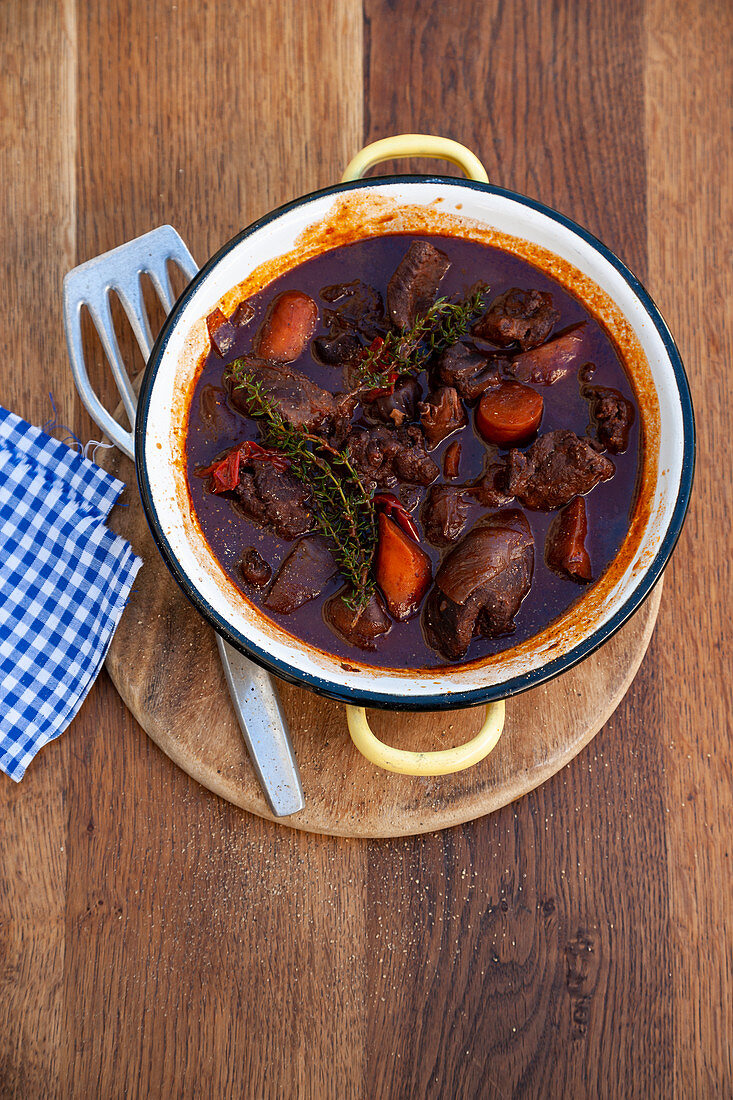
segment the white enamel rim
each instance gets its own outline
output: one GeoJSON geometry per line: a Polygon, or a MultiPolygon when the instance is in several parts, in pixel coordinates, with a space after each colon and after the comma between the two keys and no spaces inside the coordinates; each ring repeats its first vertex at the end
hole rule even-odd
{"type": "Polygon", "coordinates": [[[173,308],[152,351],[141,390],[136,427],[136,463],[141,494],[151,529],[170,571],[199,611],[232,645],[281,677],[347,703],[407,709],[443,709],[474,705],[513,695],[555,676],[592,652],[627,620],[658,580],[679,535],[689,501],[694,465],[694,423],[688,383],[677,348],[656,306],[633,274],[600,242],[567,218],[535,201],[494,186],[446,177],[400,176],[344,184],[309,195],[279,209],[249,227],[222,248],[200,271],[173,308]],[[647,358],[658,397],[660,418],[658,478],[642,543],[584,635],[555,639],[517,656],[511,649],[485,663],[453,668],[409,671],[350,664],[303,643],[278,627],[238,592],[182,514],[177,499],[172,441],[178,429],[176,398],[187,386],[196,363],[190,351],[198,323],[199,340],[205,339],[203,321],[222,296],[262,263],[294,250],[301,233],[326,220],[334,202],[351,194],[360,201],[376,194],[406,205],[430,206],[440,199],[443,211],[459,210],[461,214],[548,249],[586,274],[612,298],[633,328],[647,358]]]}

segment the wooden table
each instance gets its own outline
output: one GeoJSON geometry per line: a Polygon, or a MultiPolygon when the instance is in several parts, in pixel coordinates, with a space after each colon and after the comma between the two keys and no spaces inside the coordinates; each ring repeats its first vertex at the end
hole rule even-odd
{"type": "Polygon", "coordinates": [[[723,0],[628,0],[600,4],[327,0],[171,3],[6,0],[0,7],[0,268],[4,301],[0,401],[38,424],[50,418],[49,390],[62,421],[86,438],[96,435],[72,392],[61,326],[60,278],[69,267],[166,221],[176,225],[200,262],[243,225],[280,203],[333,181],[363,142],[406,130],[446,134],[475,149],[495,181],[554,205],[604,239],[647,283],[678,339],[693,385],[700,439],[694,506],[667,575],[659,623],[640,674],[613,719],[577,759],[533,794],[488,818],[443,833],[387,843],[307,836],[246,815],[197,786],[146,739],[103,674],[68,732],[40,755],[19,787],[0,776],[0,1096],[17,1098],[162,1097],[722,1097],[731,1095],[731,687],[730,664],[731,531],[730,417],[733,186],[731,182],[731,6],[723,0]]]}

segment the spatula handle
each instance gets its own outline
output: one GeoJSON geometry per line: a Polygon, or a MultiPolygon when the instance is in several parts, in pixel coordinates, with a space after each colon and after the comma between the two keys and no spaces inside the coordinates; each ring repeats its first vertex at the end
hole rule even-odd
{"type": "Polygon", "coordinates": [[[275,816],[285,816],[296,813],[304,808],[304,798],[297,765],[285,720],[273,682],[265,671],[243,656],[217,634],[217,642],[225,674],[245,742],[252,762],[270,807],[275,816]]]}
{"type": "MultiPolygon", "coordinates": [[[[64,319],[71,366],[78,392],[93,420],[121,451],[134,461],[134,428],[137,400],[120,352],[109,307],[110,290],[118,294],[146,362],[152,349],[152,337],[139,276],[147,272],[167,313],[174,305],[167,264],[174,261],[190,280],[199,270],[184,242],[172,226],[163,226],[83,264],[67,274],[64,281],[64,319]],[[100,402],[86,370],[81,329],[81,311],[86,306],[96,327],[122,399],[132,431],[126,431],[100,402]]],[[[293,814],[304,807],[303,792],[289,734],[276,691],[268,674],[240,654],[217,635],[217,642],[234,709],[257,774],[274,816],[293,814]]]]}

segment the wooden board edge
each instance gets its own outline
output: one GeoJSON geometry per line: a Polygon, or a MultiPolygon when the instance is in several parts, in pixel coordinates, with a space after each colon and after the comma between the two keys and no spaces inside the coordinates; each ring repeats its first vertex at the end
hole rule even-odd
{"type": "Polygon", "coordinates": [[[308,807],[289,818],[277,818],[270,812],[263,800],[261,804],[242,799],[240,792],[214,771],[194,768],[168,737],[164,730],[156,729],[153,722],[148,729],[143,716],[112,661],[107,660],[107,671],[122,700],[153,742],[180,768],[208,790],[244,811],[287,827],[314,834],[366,839],[382,839],[436,832],[488,815],[528,794],[565,767],[589,744],[615,711],[631,686],[648,648],[658,615],[663,583],[661,578],[646,601],[647,611],[651,608],[638,648],[625,676],[599,720],[550,764],[540,765],[518,777],[514,784],[502,786],[500,794],[494,799],[485,792],[475,797],[474,803],[468,795],[458,808],[449,809],[429,821],[416,821],[407,829],[393,830],[373,828],[366,832],[350,827],[340,827],[329,821],[308,819],[308,807]]]}

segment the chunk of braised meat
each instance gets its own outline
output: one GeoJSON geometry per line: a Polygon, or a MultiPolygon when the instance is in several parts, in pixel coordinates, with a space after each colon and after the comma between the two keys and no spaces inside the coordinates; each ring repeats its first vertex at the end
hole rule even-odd
{"type": "Polygon", "coordinates": [[[474,336],[487,340],[501,347],[507,347],[517,342],[522,350],[533,348],[543,343],[561,316],[552,306],[552,294],[535,290],[523,290],[515,287],[508,290],[493,300],[485,314],[475,323],[472,329],[474,336]]]}
{"type": "Polygon", "coordinates": [[[556,572],[569,575],[573,579],[583,583],[592,579],[591,561],[585,543],[588,528],[585,501],[580,496],[573,499],[553,520],[548,530],[545,545],[545,559],[549,568],[556,572]]]}
{"type": "Polygon", "coordinates": [[[238,415],[232,411],[227,403],[227,394],[224,388],[208,383],[201,387],[199,398],[199,413],[202,423],[208,428],[212,435],[216,433],[225,434],[235,434],[241,424],[238,415]]]}
{"type": "Polygon", "coordinates": [[[342,366],[352,361],[362,349],[362,343],[353,333],[345,332],[339,332],[332,336],[316,338],[313,342],[313,349],[318,359],[323,363],[330,366],[342,366]]]}
{"type": "MultiPolygon", "coordinates": [[[[311,381],[305,374],[287,365],[271,363],[252,356],[244,357],[244,362],[269,402],[275,406],[287,423],[310,432],[316,432],[332,423],[341,413],[332,394],[311,381]]],[[[229,378],[229,383],[232,405],[246,415],[250,415],[250,408],[245,390],[237,386],[236,379],[229,378]]]]}
{"type": "Polygon", "coordinates": [[[422,486],[404,483],[399,486],[398,493],[399,499],[401,503],[408,512],[414,511],[417,507],[423,497],[422,486]]]}
{"type": "Polygon", "coordinates": [[[531,585],[534,566],[534,543],[527,519],[520,511],[513,509],[492,514],[479,520],[445,558],[437,574],[423,612],[423,629],[429,645],[451,661],[459,660],[465,655],[475,633],[490,637],[508,633],[513,629],[515,616],[531,585]]]}
{"type": "Polygon", "coordinates": [[[444,477],[450,479],[454,479],[458,477],[462,450],[460,441],[453,441],[446,449],[443,460],[443,469],[444,477]]]}
{"type": "Polygon", "coordinates": [[[321,291],[321,297],[333,307],[325,310],[323,315],[328,331],[328,336],[319,337],[313,341],[313,350],[320,361],[328,365],[347,366],[356,360],[364,345],[383,333],[386,323],[382,296],[376,289],[357,279],[351,282],[324,287],[321,291]]]}
{"type": "Polygon", "coordinates": [[[361,649],[368,650],[376,649],[377,639],[387,633],[391,627],[391,620],[385,608],[381,597],[377,591],[363,607],[354,607],[351,600],[352,592],[346,585],[326,601],[323,608],[323,618],[327,625],[339,636],[349,643],[361,649]]]}
{"type": "Polygon", "coordinates": [[[249,547],[244,550],[240,565],[240,570],[245,580],[254,587],[261,588],[268,583],[272,575],[272,569],[255,547],[249,547]]]}
{"type": "Polygon", "coordinates": [[[398,427],[407,422],[416,420],[418,415],[418,404],[422,396],[422,388],[417,379],[409,376],[401,376],[395,383],[392,393],[381,396],[370,402],[364,400],[362,405],[365,418],[371,422],[378,422],[398,427]]]}
{"type": "Polygon", "coordinates": [[[309,488],[289,473],[276,470],[270,463],[253,461],[249,466],[241,470],[239,481],[235,490],[240,509],[253,521],[272,530],[280,537],[286,540],[292,540],[307,533],[313,527],[313,518],[310,506],[311,493],[309,488]]]}
{"type": "Polygon", "coordinates": [[[463,399],[474,402],[485,390],[499,387],[501,379],[497,363],[471,345],[458,342],[445,350],[437,360],[437,374],[442,382],[455,388],[463,399]]]}
{"type": "Polygon", "coordinates": [[[321,298],[333,307],[327,311],[326,321],[332,329],[360,334],[369,342],[377,336],[382,334],[385,326],[384,302],[380,293],[373,287],[357,279],[350,282],[323,287],[320,293],[321,298]]]}
{"type": "Polygon", "coordinates": [[[229,320],[220,309],[216,308],[206,318],[207,329],[210,341],[214,349],[221,358],[226,355],[233,349],[237,335],[236,325],[229,320]]]}
{"type": "Polygon", "coordinates": [[[613,462],[604,455],[600,454],[585,440],[568,430],[557,430],[541,436],[526,453],[513,449],[507,456],[506,490],[522,502],[526,507],[536,510],[550,511],[564,506],[575,496],[586,494],[600,482],[613,476],[615,469],[613,462]]]}
{"type": "Polygon", "coordinates": [[[317,536],[300,539],[290,551],[281,564],[264,602],[266,607],[277,612],[288,614],[320,594],[338,570],[332,554],[323,540],[317,536]]]}
{"type": "Polygon", "coordinates": [[[446,485],[435,485],[430,488],[421,509],[420,515],[426,540],[436,546],[447,546],[458,538],[465,528],[468,518],[468,506],[463,487],[446,485]]]}
{"type": "Polygon", "coordinates": [[[319,434],[326,437],[331,446],[341,450],[351,429],[351,422],[354,412],[359,405],[359,394],[348,392],[344,393],[338,392],[333,395],[335,414],[333,419],[323,427],[319,434]]]}
{"type": "Polygon", "coordinates": [[[544,385],[550,385],[562,378],[573,368],[584,347],[585,339],[585,325],[580,325],[541,346],[519,354],[512,359],[508,369],[518,381],[544,385]]]}
{"type": "Polygon", "coordinates": [[[482,506],[488,508],[498,508],[511,502],[514,494],[507,491],[507,463],[505,458],[500,458],[497,447],[487,448],[483,471],[480,477],[473,482],[463,487],[465,494],[482,506]]]}
{"type": "Polygon", "coordinates": [[[451,386],[444,386],[429,394],[426,402],[420,404],[420,420],[429,448],[434,448],[453,432],[465,426],[467,422],[465,409],[456,389],[451,386]]]}
{"type": "Polygon", "coordinates": [[[247,327],[254,317],[255,311],[251,303],[246,299],[240,302],[232,314],[230,319],[233,324],[239,327],[247,327]]]}
{"type": "Polygon", "coordinates": [[[599,442],[614,454],[622,453],[627,449],[630,433],[635,417],[634,406],[616,389],[599,386],[584,386],[580,392],[590,400],[591,416],[599,442]]]}
{"type": "Polygon", "coordinates": [[[435,300],[440,283],[451,264],[446,255],[425,241],[413,241],[391,278],[387,290],[387,309],[389,318],[398,330],[411,329],[418,317],[426,313],[435,300]]]}
{"type": "Polygon", "coordinates": [[[426,451],[424,437],[420,428],[414,425],[405,425],[394,430],[381,426],[367,428],[357,425],[350,430],[345,442],[351,461],[367,487],[392,485],[399,481],[428,486],[435,480],[439,473],[439,468],[426,451]]]}

